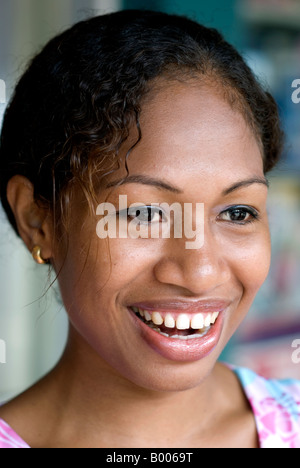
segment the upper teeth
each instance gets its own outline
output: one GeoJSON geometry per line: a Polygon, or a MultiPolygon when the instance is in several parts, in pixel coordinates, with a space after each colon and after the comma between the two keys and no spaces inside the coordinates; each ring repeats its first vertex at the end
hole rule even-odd
{"type": "Polygon", "coordinates": [[[202,314],[204,313],[191,314],[191,315],[183,313],[178,315],[174,315],[170,313],[168,313],[165,315],[157,311],[152,312],[135,307],[132,307],[133,311],[140,314],[147,321],[152,321],[156,325],[160,325],[164,324],[168,328],[175,328],[175,327],[179,330],[186,330],[191,328],[197,330],[207,327],[215,323],[219,315],[219,312],[208,313],[202,314]]]}

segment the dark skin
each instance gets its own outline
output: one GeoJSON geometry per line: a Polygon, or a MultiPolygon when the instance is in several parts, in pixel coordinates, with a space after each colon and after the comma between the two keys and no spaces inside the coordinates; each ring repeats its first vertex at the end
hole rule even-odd
{"type": "MultiPolygon", "coordinates": [[[[97,219],[89,214],[82,194],[78,191],[73,201],[68,252],[63,244],[56,244],[50,216],[36,206],[31,183],[18,175],[8,185],[8,198],[15,215],[20,233],[29,250],[38,244],[42,247],[43,258],[51,259],[57,272],[63,266],[59,278],[60,289],[70,320],[70,333],[67,348],[60,362],[52,372],[31,389],[0,409],[0,416],[32,447],[258,447],[254,417],[240,384],[233,372],[217,361],[226,344],[247,314],[256,294],[267,276],[270,264],[270,240],[266,206],[267,186],[254,180],[264,180],[262,156],[259,143],[241,114],[230,107],[219,93],[208,86],[198,86],[194,84],[172,83],[149,96],[141,113],[142,140],[130,155],[129,164],[130,174],[141,174],[160,179],[179,188],[181,193],[174,193],[152,186],[134,183],[99,192],[99,203],[107,198],[114,204],[120,194],[127,194],[129,203],[192,203],[203,202],[205,207],[205,244],[200,250],[185,250],[185,239],[110,239],[110,259],[106,240],[99,239],[95,233],[97,219]],[[228,302],[220,340],[209,355],[195,361],[176,362],[167,359],[149,346],[128,318],[127,305],[152,299],[159,299],[200,300],[206,298],[222,298],[228,302]],[[254,206],[260,217],[245,224],[236,224],[226,213],[220,216],[229,205],[254,206]],[[254,181],[240,185],[241,181],[254,181]]],[[[129,140],[123,147],[123,156],[130,145],[129,140]]],[[[110,182],[123,175],[111,175],[110,182]]],[[[136,136],[134,128],[131,135],[132,142],[136,136]]]]}

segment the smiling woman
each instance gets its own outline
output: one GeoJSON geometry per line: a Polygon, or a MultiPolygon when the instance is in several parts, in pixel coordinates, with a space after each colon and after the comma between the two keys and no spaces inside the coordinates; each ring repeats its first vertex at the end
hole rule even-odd
{"type": "Polygon", "coordinates": [[[267,277],[270,264],[270,239],[266,204],[268,189],[266,173],[273,168],[281,153],[282,137],[275,101],[261,87],[241,57],[217,32],[180,17],[151,12],[129,11],[96,18],[80,23],[51,41],[33,61],[19,83],[5,116],[0,147],[0,178],[1,200],[10,221],[38,263],[50,263],[55,272],[70,323],[68,344],[59,364],[36,385],[0,409],[0,447],[12,447],[300,447],[300,385],[296,382],[269,382],[244,369],[233,369],[218,362],[221,352],[247,314],[256,294],[267,277]],[[193,215],[198,204],[202,207],[200,224],[192,220],[195,236],[201,228],[204,241],[198,249],[186,249],[187,230],[180,236],[127,235],[133,222],[137,233],[148,233],[155,226],[161,235],[166,223],[173,224],[177,209],[188,204],[193,215]],[[99,237],[98,204],[117,207],[121,196],[129,202],[124,209],[114,211],[115,221],[123,235],[99,237]],[[282,431],[282,417],[290,422],[282,431]]]}

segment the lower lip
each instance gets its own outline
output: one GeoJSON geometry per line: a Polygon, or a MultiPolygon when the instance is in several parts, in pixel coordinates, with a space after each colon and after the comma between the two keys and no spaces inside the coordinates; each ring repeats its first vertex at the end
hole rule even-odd
{"type": "Polygon", "coordinates": [[[165,358],[172,361],[183,362],[192,362],[200,360],[209,355],[215,348],[219,342],[221,337],[223,326],[223,320],[224,314],[221,312],[218,318],[214,325],[213,324],[205,336],[189,340],[182,340],[174,338],[169,338],[164,336],[152,329],[138,318],[134,312],[129,307],[128,309],[131,315],[134,319],[134,323],[138,327],[140,334],[145,341],[152,349],[165,358]]]}

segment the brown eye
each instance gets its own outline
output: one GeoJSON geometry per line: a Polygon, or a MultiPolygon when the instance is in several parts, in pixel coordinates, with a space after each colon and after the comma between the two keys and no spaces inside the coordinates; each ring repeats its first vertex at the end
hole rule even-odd
{"type": "Polygon", "coordinates": [[[142,224],[157,223],[163,221],[164,221],[165,216],[163,212],[159,207],[151,206],[147,206],[143,207],[139,207],[130,209],[128,209],[128,217],[133,220],[133,219],[138,223],[142,224]]]}
{"type": "Polygon", "coordinates": [[[235,206],[222,212],[219,216],[221,220],[238,224],[246,224],[254,221],[258,219],[259,217],[258,212],[252,208],[251,207],[241,206],[235,206]]]}

